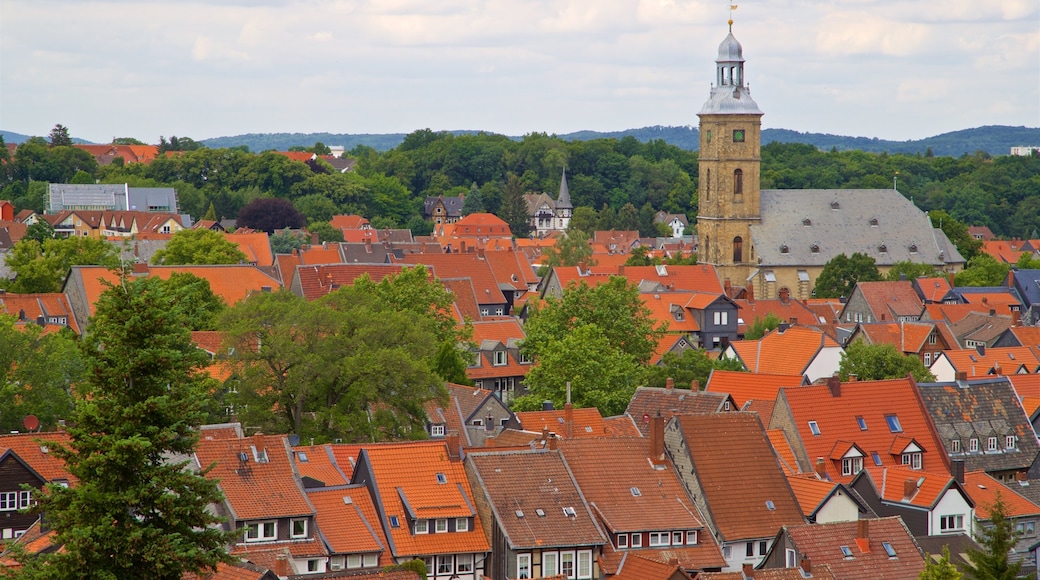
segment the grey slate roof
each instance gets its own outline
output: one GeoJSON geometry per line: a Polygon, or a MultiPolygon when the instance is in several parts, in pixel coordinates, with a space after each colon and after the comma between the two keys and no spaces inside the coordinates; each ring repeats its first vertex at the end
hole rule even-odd
{"type": "Polygon", "coordinates": [[[964,458],[966,471],[984,470],[988,472],[1029,468],[1040,452],[1035,434],[1013,387],[1005,376],[988,379],[967,381],[963,383],[919,383],[918,386],[925,406],[951,458],[964,458]],[[986,452],[987,437],[997,436],[999,452],[986,452]],[[1018,437],[1015,449],[1005,450],[1005,438],[1008,434],[1018,437]],[[972,437],[979,440],[979,452],[969,453],[969,441],[972,437]],[[950,446],[953,439],[960,440],[961,452],[950,454],[950,446]]]}
{"type": "Polygon", "coordinates": [[[889,266],[903,260],[939,266],[950,263],[961,264],[965,261],[941,231],[933,227],[927,215],[895,189],[807,189],[803,190],[761,190],[760,206],[761,224],[750,226],[753,242],[761,267],[778,266],[822,266],[839,254],[863,253],[874,258],[878,266],[889,266]],[[811,251],[815,245],[819,251],[811,251]]]}

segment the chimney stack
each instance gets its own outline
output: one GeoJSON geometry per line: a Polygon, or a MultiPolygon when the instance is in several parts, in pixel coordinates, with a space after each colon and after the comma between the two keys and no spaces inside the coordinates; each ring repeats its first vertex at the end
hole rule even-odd
{"type": "Polygon", "coordinates": [[[804,576],[811,577],[812,573],[812,563],[811,558],[803,555],[801,560],[800,567],[802,571],[804,576]]]}
{"type": "Polygon", "coordinates": [[[958,382],[962,382],[967,380],[967,371],[956,371],[955,374],[955,380],[958,382]]]}
{"type": "Polygon", "coordinates": [[[460,438],[457,431],[448,431],[445,437],[445,441],[448,449],[448,455],[451,460],[460,460],[460,438]]]}
{"type": "Polygon", "coordinates": [[[652,417],[651,421],[650,438],[650,451],[651,455],[650,460],[653,465],[662,465],[664,462],[664,450],[663,433],[665,420],[659,411],[656,416],[652,417]]]}
{"type": "Polygon", "coordinates": [[[837,398],[841,396],[841,381],[838,375],[834,375],[827,378],[827,385],[830,392],[831,396],[837,398]]]}
{"type": "Polygon", "coordinates": [[[904,480],[904,498],[910,499],[915,495],[918,490],[917,480],[910,478],[904,480]]]}
{"type": "Polygon", "coordinates": [[[666,382],[665,389],[668,391],[672,391],[674,388],[674,380],[672,377],[668,377],[667,379],[666,377],[666,382]]]}
{"type": "Polygon", "coordinates": [[[746,285],[746,299],[749,304],[754,304],[755,299],[753,283],[749,280],[746,285]]]}
{"type": "Polygon", "coordinates": [[[959,484],[965,484],[965,461],[962,459],[951,460],[951,474],[959,484]]]}
{"type": "Polygon", "coordinates": [[[814,470],[818,476],[827,481],[829,478],[826,471],[826,460],[822,457],[817,457],[815,465],[814,470]]]}
{"type": "Polygon", "coordinates": [[[869,536],[869,520],[865,519],[859,519],[857,522],[857,534],[856,543],[861,552],[866,553],[870,553],[869,536]]]}
{"type": "Polygon", "coordinates": [[[742,566],[742,572],[743,578],[749,580],[753,580],[754,576],[754,569],[753,564],[749,563],[744,563],[742,566]]]}

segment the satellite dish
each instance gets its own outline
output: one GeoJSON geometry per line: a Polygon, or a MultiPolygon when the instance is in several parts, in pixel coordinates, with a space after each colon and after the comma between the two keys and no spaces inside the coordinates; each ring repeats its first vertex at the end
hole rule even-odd
{"type": "Polygon", "coordinates": [[[300,439],[299,435],[295,434],[291,434],[288,436],[288,440],[290,445],[295,447],[295,446],[299,445],[300,441],[300,439]]]}
{"type": "Polygon", "coordinates": [[[39,426],[39,419],[34,415],[29,415],[24,418],[23,423],[27,431],[35,431],[39,426]]]}

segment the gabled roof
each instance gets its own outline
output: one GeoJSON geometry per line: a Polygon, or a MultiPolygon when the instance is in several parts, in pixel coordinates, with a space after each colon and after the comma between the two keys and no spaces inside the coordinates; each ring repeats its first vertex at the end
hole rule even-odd
{"type": "Polygon", "coordinates": [[[933,510],[949,490],[954,489],[965,496],[965,500],[971,504],[970,498],[952,476],[945,472],[915,470],[902,466],[877,466],[865,461],[864,469],[853,479],[868,478],[881,501],[896,504],[900,504],[933,510]]]}
{"type": "Polygon", "coordinates": [[[981,251],[991,256],[1000,262],[1008,264],[1015,264],[1026,250],[1022,247],[1024,243],[1022,240],[982,240],[981,251]]]}
{"type": "Polygon", "coordinates": [[[34,293],[28,294],[0,293],[0,311],[27,321],[34,322],[42,316],[45,320],[52,317],[64,317],[70,329],[79,334],[80,330],[67,297],[61,293],[34,293]]]}
{"type": "Polygon", "coordinates": [[[329,265],[298,266],[294,274],[291,287],[303,297],[309,300],[313,300],[330,293],[337,287],[351,285],[359,277],[367,274],[373,281],[377,283],[387,276],[401,273],[403,266],[396,264],[335,264],[329,265]]]}
{"type": "Polygon", "coordinates": [[[238,233],[224,234],[229,242],[236,244],[241,251],[246,255],[246,260],[259,266],[272,266],[274,263],[274,256],[272,252],[268,235],[266,232],[257,232],[255,233],[238,233]]]}
{"type": "Polygon", "coordinates": [[[254,520],[269,518],[313,515],[314,510],[305,495],[301,484],[295,475],[289,456],[288,445],[284,436],[267,436],[260,434],[240,439],[212,439],[201,438],[196,447],[195,457],[202,469],[214,464],[214,468],[205,475],[209,479],[217,480],[235,521],[254,520]]]}
{"type": "Polygon", "coordinates": [[[615,271],[617,275],[625,277],[631,282],[638,284],[645,281],[659,283],[671,290],[677,291],[698,292],[710,294],[723,294],[724,290],[715,267],[709,264],[691,265],[624,266],[618,266],[615,271]]]}
{"type": "Polygon", "coordinates": [[[710,513],[702,514],[712,519],[722,541],[771,537],[784,525],[801,524],[804,520],[798,502],[780,468],[757,415],[748,413],[735,412],[676,416],[672,418],[667,429],[678,428],[692,462],[693,473],[698,481],[710,513]]]}
{"type": "MultiPolygon", "coordinates": [[[[884,466],[901,466],[901,447],[894,456],[890,451],[897,438],[911,438],[923,448],[922,465],[925,470],[948,471],[944,448],[932,425],[914,384],[907,378],[881,381],[858,381],[841,383],[837,392],[826,384],[781,389],[777,405],[789,408],[800,441],[790,441],[795,448],[802,447],[809,462],[831,457],[836,442],[843,441],[853,444],[864,453],[863,465],[874,465],[874,453],[884,466]],[[811,423],[820,435],[815,435],[811,423]]],[[[827,469],[829,476],[836,481],[849,482],[853,476],[842,476],[838,463],[830,463],[827,469]]],[[[774,409],[774,419],[780,411],[774,409]]]]}
{"type": "Polygon", "coordinates": [[[651,319],[655,321],[655,326],[662,329],[666,324],[668,334],[676,333],[689,334],[698,332],[700,328],[695,317],[688,310],[686,305],[692,301],[696,295],[690,292],[671,292],[661,293],[643,292],[638,295],[644,306],[649,310],[651,319]]]}
{"type": "Polygon", "coordinates": [[[575,408],[570,411],[571,421],[571,435],[568,437],[568,428],[567,423],[568,411],[565,405],[565,409],[544,411],[526,411],[516,412],[517,418],[526,431],[540,432],[545,429],[561,438],[601,437],[606,433],[603,418],[597,408],[575,408]]]}
{"type": "Polygon", "coordinates": [[[481,305],[490,304],[504,304],[506,300],[499,287],[492,270],[487,261],[474,254],[451,253],[453,254],[407,254],[398,259],[398,263],[413,265],[422,264],[433,268],[439,278],[470,278],[473,284],[477,303],[481,305]]]}
{"type": "Polygon", "coordinates": [[[968,341],[979,343],[989,344],[996,340],[1000,335],[1012,326],[1013,320],[1011,316],[989,314],[978,312],[971,312],[959,321],[950,325],[951,332],[963,346],[968,347],[968,341]]]}
{"type": "Polygon", "coordinates": [[[291,454],[295,470],[301,478],[306,477],[320,482],[328,487],[349,484],[349,473],[353,471],[353,466],[340,466],[336,460],[330,445],[301,445],[293,448],[291,454]]]}
{"type": "Polygon", "coordinates": [[[837,493],[847,496],[855,503],[859,504],[854,495],[850,493],[848,488],[843,484],[821,479],[814,474],[802,474],[798,475],[788,475],[788,482],[796,496],[803,511],[804,516],[814,521],[818,511],[825,506],[827,501],[837,493]]]}
{"type": "Polygon", "coordinates": [[[714,369],[709,376],[704,391],[730,394],[737,406],[742,407],[748,400],[755,399],[775,400],[780,388],[801,386],[805,378],[801,375],[773,374],[731,371],[714,369]]]}
{"type": "Polygon", "coordinates": [[[1006,508],[1005,515],[1010,518],[1040,515],[1040,507],[1016,492],[1017,484],[1010,486],[1005,484],[983,471],[970,471],[965,473],[964,489],[975,504],[975,515],[980,520],[989,520],[991,516],[989,511],[999,496],[1006,508]]]}
{"type": "Polygon", "coordinates": [[[535,284],[539,281],[530,262],[525,254],[514,250],[510,248],[505,250],[488,250],[484,251],[484,257],[491,269],[501,289],[507,287],[521,290],[525,290],[531,285],[535,284]]]}
{"type": "Polygon", "coordinates": [[[367,488],[361,485],[351,485],[311,489],[307,491],[307,497],[314,506],[316,511],[315,517],[320,534],[330,553],[337,554],[348,554],[381,552],[380,565],[392,564],[386,539],[379,523],[377,512],[367,488]]]}
{"type": "Polygon", "coordinates": [[[901,281],[886,281],[860,282],[856,284],[846,308],[852,303],[855,296],[859,294],[866,303],[873,315],[873,320],[881,322],[896,321],[900,317],[919,317],[923,308],[923,303],[913,288],[911,282],[903,280],[901,281]]]}
{"type": "MultiPolygon", "coordinates": [[[[949,332],[944,333],[946,323],[933,321],[926,322],[883,322],[859,323],[857,329],[870,344],[890,344],[902,353],[917,353],[924,349],[928,337],[934,332],[946,339],[949,332]]],[[[955,339],[951,346],[956,344],[955,339]]]]}
{"type": "Polygon", "coordinates": [[[557,547],[602,546],[607,542],[567,464],[558,451],[516,451],[489,453],[470,453],[467,457],[475,475],[474,484],[481,486],[508,546],[511,550],[542,549],[557,547]]]}
{"type": "Polygon", "coordinates": [[[645,436],[649,434],[651,418],[659,415],[665,417],[682,414],[701,413],[714,413],[724,410],[726,402],[730,402],[733,408],[733,401],[729,394],[677,388],[638,387],[624,412],[633,419],[641,433],[645,436]]]}
{"type": "Polygon", "coordinates": [[[692,578],[684,571],[686,567],[679,562],[655,558],[653,552],[646,554],[634,551],[620,553],[622,558],[614,574],[609,577],[613,580],[675,580],[692,578]]]}
{"type": "Polygon", "coordinates": [[[1022,367],[1031,374],[1036,372],[1040,362],[1033,350],[1027,347],[988,347],[981,353],[976,349],[948,350],[942,351],[942,355],[946,358],[956,371],[965,371],[968,377],[981,377],[995,373],[998,368],[1002,374],[1017,374],[1022,367]]]}
{"type": "Polygon", "coordinates": [[[840,348],[839,344],[831,338],[819,331],[803,327],[790,327],[785,330],[777,329],[765,335],[762,339],[750,341],[736,341],[730,343],[731,348],[735,351],[741,361],[749,371],[776,374],[804,374],[810,364],[823,348],[840,348]]]}
{"type": "Polygon", "coordinates": [[[944,444],[948,446],[953,439],[960,441],[960,451],[950,456],[964,459],[967,471],[983,470],[987,471],[1024,470],[1032,465],[1040,451],[1035,434],[1016,392],[1008,378],[1002,377],[964,382],[918,384],[923,401],[944,444]],[[985,452],[986,437],[997,436],[1000,452],[985,452]],[[973,438],[980,440],[979,452],[970,453],[968,441],[973,438]],[[1014,449],[1006,449],[1005,440],[1007,436],[1017,437],[1014,449]]]}
{"type": "Polygon", "coordinates": [[[784,529],[798,553],[811,559],[814,571],[822,564],[829,566],[835,577],[849,580],[884,579],[916,579],[925,567],[924,559],[914,539],[900,517],[886,517],[876,519],[793,526],[784,529]],[[896,558],[890,558],[882,546],[883,542],[889,544],[896,554],[896,558]],[[853,556],[845,557],[841,547],[847,548],[853,556]],[[857,542],[861,535],[865,536],[857,542]]]}
{"type": "Polygon", "coordinates": [[[395,558],[440,554],[487,552],[489,548],[480,519],[476,514],[469,483],[461,461],[451,458],[445,441],[367,445],[361,450],[354,476],[356,483],[368,483],[377,506],[381,506],[382,526],[389,534],[388,540],[395,558]],[[411,534],[409,521],[413,519],[457,518],[458,517],[474,518],[471,531],[435,534],[411,534]],[[372,483],[357,480],[361,464],[366,464],[372,483]],[[393,527],[389,517],[396,517],[400,526],[393,527]],[[438,474],[442,474],[444,483],[439,483],[438,474]]]}
{"type": "Polygon", "coordinates": [[[913,282],[913,286],[924,303],[934,303],[939,302],[951,291],[951,286],[947,277],[918,277],[913,282]]]}
{"type": "MultiPolygon", "coordinates": [[[[741,571],[733,572],[709,572],[698,574],[697,580],[803,580],[807,577],[800,568],[775,568],[755,570],[753,578],[746,577],[741,571]]],[[[819,580],[838,580],[827,564],[819,564],[812,562],[811,578],[819,580]]]]}
{"type": "Polygon", "coordinates": [[[359,215],[354,214],[350,215],[339,214],[332,217],[329,222],[334,228],[354,230],[365,229],[371,228],[370,221],[359,215]]]}
{"type": "Polygon", "coordinates": [[[802,301],[796,300],[764,300],[756,298],[752,300],[743,299],[733,300],[739,307],[739,321],[738,332],[743,333],[747,327],[757,320],[764,320],[768,315],[772,314],[782,321],[793,325],[796,324],[810,326],[829,323],[834,316],[828,317],[821,321],[819,314],[802,301]]]}
{"type": "Polygon", "coordinates": [[[24,433],[0,435],[0,454],[4,453],[9,450],[17,454],[18,458],[48,482],[63,480],[73,483],[77,481],[67,470],[63,461],[54,456],[50,451],[54,443],[68,445],[70,441],[68,434],[62,430],[58,432],[24,433]]]}

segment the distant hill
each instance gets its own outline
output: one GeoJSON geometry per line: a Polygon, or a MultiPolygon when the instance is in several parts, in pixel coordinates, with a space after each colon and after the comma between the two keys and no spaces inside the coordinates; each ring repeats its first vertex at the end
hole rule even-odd
{"type": "MultiPolygon", "coordinates": [[[[9,144],[20,144],[31,138],[32,136],[8,131],[0,130],[0,136],[2,136],[5,142],[9,144]]],[[[80,144],[93,144],[92,142],[74,137],[72,139],[73,143],[80,144]]],[[[41,137],[47,138],[46,134],[41,137]]]]}
{"type": "MultiPolygon", "coordinates": [[[[815,133],[805,133],[784,129],[765,129],[762,133],[763,143],[777,142],[810,144],[822,150],[856,150],[907,154],[924,153],[928,150],[939,156],[958,156],[983,151],[991,155],[1007,155],[1013,146],[1040,145],[1040,128],[1005,126],[985,126],[956,131],[918,140],[896,141],[815,133]]],[[[311,147],[317,142],[327,145],[343,146],[348,150],[358,145],[365,145],[382,152],[397,147],[405,137],[405,133],[376,134],[288,133],[250,134],[205,139],[200,142],[211,148],[247,146],[250,151],[286,150],[293,146],[311,147]]],[[[659,139],[683,149],[695,151],[699,145],[699,130],[693,126],[652,126],[613,132],[583,131],[557,135],[564,140],[584,140],[632,137],[642,142],[659,139]]],[[[30,136],[0,130],[7,143],[22,143],[30,136]]],[[[474,130],[451,131],[457,135],[479,133],[474,130]]],[[[76,143],[90,143],[81,139],[73,138],[76,143]]],[[[511,139],[518,140],[522,137],[512,135],[511,139]]]]}

